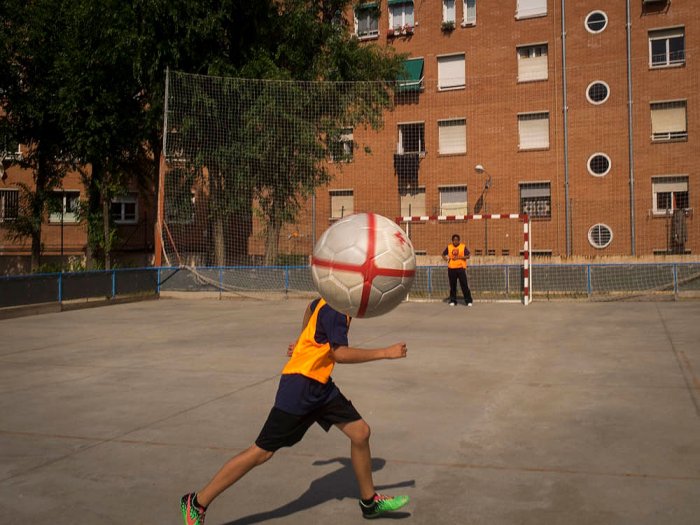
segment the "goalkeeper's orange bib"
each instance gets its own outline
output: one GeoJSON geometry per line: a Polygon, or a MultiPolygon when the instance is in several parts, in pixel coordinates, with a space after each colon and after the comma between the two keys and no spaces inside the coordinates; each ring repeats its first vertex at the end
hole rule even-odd
{"type": "Polygon", "coordinates": [[[323,299],[320,299],[306,326],[303,330],[297,341],[290,359],[282,371],[282,374],[300,374],[325,384],[330,378],[335,362],[333,358],[330,343],[319,343],[315,340],[315,336],[319,312],[326,303],[323,299]]]}
{"type": "Polygon", "coordinates": [[[467,263],[466,259],[457,259],[454,257],[465,257],[466,244],[462,243],[455,247],[451,242],[447,248],[448,258],[449,256],[448,264],[448,268],[453,269],[462,268],[467,269],[467,263]]]}

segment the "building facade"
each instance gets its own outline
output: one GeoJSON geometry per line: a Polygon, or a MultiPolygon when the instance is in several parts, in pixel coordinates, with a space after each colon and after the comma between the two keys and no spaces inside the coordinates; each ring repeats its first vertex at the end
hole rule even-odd
{"type": "MultiPolygon", "coordinates": [[[[700,253],[700,224],[693,214],[700,204],[698,162],[699,73],[694,60],[700,24],[700,4],[686,0],[636,0],[609,2],[550,0],[511,0],[493,3],[479,0],[383,0],[356,4],[347,15],[349,30],[364,42],[390,46],[407,55],[405,76],[399,81],[394,109],[386,114],[382,130],[348,129],[345,149],[351,158],[339,163],[327,194],[317,193],[316,230],[322,229],[346,212],[376,211],[389,217],[527,213],[532,221],[534,255],[568,257],[645,256],[700,253]]],[[[442,228],[425,223],[412,224],[411,237],[418,253],[440,254],[452,230],[463,232],[478,255],[514,255],[523,248],[510,227],[494,221],[474,227],[458,222],[442,228]]]]}

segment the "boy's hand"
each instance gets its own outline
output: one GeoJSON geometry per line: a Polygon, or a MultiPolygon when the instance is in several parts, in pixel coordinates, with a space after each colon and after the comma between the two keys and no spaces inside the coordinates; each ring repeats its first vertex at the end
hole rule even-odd
{"type": "Polygon", "coordinates": [[[401,342],[393,345],[387,348],[387,352],[386,356],[388,359],[392,359],[405,358],[407,354],[407,347],[405,343],[401,342]]]}
{"type": "Polygon", "coordinates": [[[288,346],[287,352],[287,356],[290,357],[291,357],[296,344],[297,343],[290,343],[288,346]]]}

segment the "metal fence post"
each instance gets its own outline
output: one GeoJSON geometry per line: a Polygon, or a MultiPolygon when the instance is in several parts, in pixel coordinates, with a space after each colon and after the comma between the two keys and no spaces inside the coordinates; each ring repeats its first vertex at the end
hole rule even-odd
{"type": "Polygon", "coordinates": [[[61,272],[58,277],[58,300],[59,304],[62,303],[62,297],[63,277],[63,273],[61,272]]]}
{"type": "Polygon", "coordinates": [[[428,284],[428,298],[432,300],[432,267],[428,265],[428,274],[427,278],[428,284]]]}
{"type": "Polygon", "coordinates": [[[287,294],[289,290],[289,267],[285,265],[284,269],[285,289],[285,294],[287,294]]]}
{"type": "Polygon", "coordinates": [[[674,295],[674,299],[678,299],[679,288],[678,277],[678,267],[677,263],[674,263],[672,267],[673,273],[673,283],[674,295]]]}
{"type": "Polygon", "coordinates": [[[157,277],[156,290],[157,294],[160,294],[161,278],[161,267],[158,267],[157,270],[157,277]]]}
{"type": "Polygon", "coordinates": [[[116,294],[116,270],[112,270],[111,281],[112,279],[112,288],[111,299],[115,298],[116,294]]]}
{"type": "Polygon", "coordinates": [[[591,266],[589,263],[587,266],[587,293],[589,298],[591,298],[592,294],[591,272],[591,266]]]}

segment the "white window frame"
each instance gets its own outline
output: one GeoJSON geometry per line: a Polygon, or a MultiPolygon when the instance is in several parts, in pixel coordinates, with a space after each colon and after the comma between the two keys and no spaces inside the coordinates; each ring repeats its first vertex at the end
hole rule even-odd
{"type": "Polygon", "coordinates": [[[407,1],[388,6],[388,15],[389,28],[395,32],[412,31],[415,25],[415,14],[414,5],[412,0],[407,0],[407,1]]]}
{"type": "Polygon", "coordinates": [[[517,46],[516,52],[518,63],[518,83],[546,80],[548,79],[548,42],[539,43],[517,46]],[[533,71],[526,71],[526,69],[531,70],[533,71]]]}
{"type": "Polygon", "coordinates": [[[132,224],[137,224],[139,219],[139,206],[137,193],[133,192],[126,193],[128,194],[113,197],[111,201],[110,211],[110,215],[115,224],[125,225],[132,224]],[[134,205],[134,211],[133,218],[127,218],[126,207],[129,203],[134,205]],[[119,204],[120,211],[119,218],[115,218],[112,207],[119,204]]]}
{"type": "Polygon", "coordinates": [[[686,53],[685,30],[684,26],[665,29],[659,29],[649,30],[648,36],[649,44],[649,67],[654,69],[670,67],[678,67],[684,65],[686,60],[686,53]],[[665,60],[662,62],[654,62],[654,56],[652,50],[652,42],[665,40],[665,49],[664,56],[665,60]],[[683,47],[682,58],[671,59],[670,43],[673,38],[683,38],[683,47]]]}
{"type": "Polygon", "coordinates": [[[455,54],[437,55],[438,69],[438,91],[445,91],[465,89],[466,85],[466,53],[453,53],[455,54]],[[442,76],[447,73],[454,73],[454,76],[448,77],[442,76]],[[447,65],[451,62],[456,62],[452,65],[447,65]],[[461,63],[461,69],[459,65],[457,62],[461,63]]]}
{"type": "Polygon", "coordinates": [[[442,119],[437,121],[438,127],[438,155],[461,155],[467,153],[467,121],[465,117],[460,118],[442,119]]]}
{"type": "Polygon", "coordinates": [[[337,140],[335,142],[334,146],[342,148],[342,156],[338,159],[335,158],[332,147],[329,153],[330,153],[330,162],[342,162],[346,163],[354,161],[354,137],[353,128],[349,127],[343,129],[337,140]]]}
{"type": "Polygon", "coordinates": [[[689,189],[689,179],[688,175],[661,175],[652,177],[652,213],[656,216],[665,216],[677,209],[689,209],[685,207],[679,208],[676,204],[678,194],[682,193],[686,193],[686,200],[690,206],[689,189]],[[670,193],[670,208],[658,208],[658,202],[659,194],[670,193]]]}
{"type": "Polygon", "coordinates": [[[425,155],[426,151],[425,144],[425,121],[416,121],[414,122],[402,122],[397,124],[398,135],[397,152],[398,154],[413,153],[417,153],[420,155],[425,155]],[[419,147],[418,151],[406,151],[404,145],[404,138],[405,128],[409,126],[422,126],[422,133],[419,133],[418,142],[419,147]]]}
{"type": "Polygon", "coordinates": [[[17,219],[19,215],[19,189],[15,188],[0,188],[0,223],[13,221],[17,219]],[[8,210],[11,208],[8,204],[10,194],[14,195],[12,198],[15,202],[13,208],[16,207],[16,214],[13,216],[8,216],[8,210]]]}
{"type": "Polygon", "coordinates": [[[70,207],[68,198],[75,201],[75,207],[79,206],[80,196],[80,190],[75,190],[68,189],[64,190],[56,190],[52,192],[52,196],[58,194],[61,198],[61,205],[63,213],[59,212],[49,212],[49,223],[78,223],[78,217],[75,211],[67,211],[70,207]]]}
{"type": "Polygon", "coordinates": [[[374,39],[378,38],[379,34],[379,9],[370,7],[364,8],[360,6],[354,9],[354,33],[357,38],[361,40],[374,39]],[[366,19],[368,23],[369,30],[361,34],[360,31],[360,20],[358,17],[358,13],[366,13],[366,19]],[[371,29],[372,25],[376,25],[377,29],[371,29]],[[373,20],[374,24],[371,24],[373,20]]]}
{"type": "Polygon", "coordinates": [[[354,193],[353,189],[336,189],[332,190],[329,190],[330,204],[330,220],[336,220],[342,218],[353,213],[354,213],[354,193]],[[347,207],[346,204],[350,204],[347,207]]]}
{"type": "Polygon", "coordinates": [[[520,212],[527,214],[530,218],[537,219],[551,219],[552,215],[551,181],[527,181],[519,183],[520,212]],[[526,205],[526,199],[530,199],[527,204],[534,205],[535,209],[534,213],[531,212],[531,207],[526,205]]]}
{"type": "Polygon", "coordinates": [[[586,97],[589,102],[594,105],[600,105],[604,103],[609,99],[611,91],[609,85],[605,82],[601,80],[595,80],[588,85],[586,89],[586,97]],[[607,92],[605,98],[599,101],[593,100],[590,95],[590,91],[593,86],[599,84],[605,86],[607,92]]]}
{"type": "Polygon", "coordinates": [[[604,249],[608,247],[612,242],[614,236],[613,231],[607,224],[601,223],[597,223],[590,227],[588,231],[588,240],[591,245],[592,246],[597,249],[604,249]],[[610,237],[607,243],[600,245],[595,242],[593,237],[594,229],[607,229],[610,235],[610,237]]]}
{"type": "Polygon", "coordinates": [[[515,18],[519,20],[538,17],[542,17],[547,15],[547,0],[517,0],[515,18]]]}
{"type": "Polygon", "coordinates": [[[650,103],[651,121],[651,140],[654,142],[661,142],[682,141],[687,140],[688,136],[687,111],[687,100],[669,100],[667,101],[654,101],[650,103]],[[663,119],[661,115],[662,112],[670,113],[675,112],[680,113],[682,109],[683,116],[677,115],[677,118],[669,118],[668,113],[665,120],[674,121],[665,125],[658,122],[663,119]]]}
{"type": "Polygon", "coordinates": [[[468,196],[468,188],[466,184],[462,185],[442,185],[438,187],[440,206],[440,216],[469,215],[468,196]],[[443,202],[443,195],[450,193],[457,193],[462,191],[464,194],[464,200],[457,201],[443,202]]]}
{"type": "Polygon", "coordinates": [[[418,186],[417,189],[400,192],[400,204],[401,216],[426,216],[426,203],[425,205],[426,190],[425,186],[418,186]],[[417,209],[412,205],[418,204],[417,209]],[[409,204],[410,206],[410,213],[409,210],[409,204]]]}
{"type": "Polygon", "coordinates": [[[443,0],[442,9],[442,22],[447,23],[451,22],[456,25],[457,15],[456,11],[457,1],[459,0],[443,0]],[[449,4],[452,4],[450,9],[449,4]]]}
{"type": "Polygon", "coordinates": [[[610,173],[612,166],[612,161],[609,155],[603,152],[596,152],[589,156],[587,163],[587,169],[589,173],[593,176],[598,177],[603,177],[610,173]],[[604,172],[600,173],[595,172],[592,168],[591,164],[594,158],[599,157],[597,156],[603,157],[607,160],[608,166],[604,172]]]}
{"type": "Polygon", "coordinates": [[[462,27],[472,26],[476,26],[476,0],[463,0],[462,6],[463,10],[462,27]]]}
{"type": "Polygon", "coordinates": [[[606,13],[600,10],[594,10],[587,14],[584,20],[584,26],[587,31],[592,34],[598,34],[602,32],[607,28],[608,22],[608,17],[606,13]],[[589,27],[589,22],[591,17],[596,14],[599,14],[603,16],[604,20],[603,26],[599,30],[594,30],[589,27]]]}
{"type": "Polygon", "coordinates": [[[518,119],[519,141],[519,151],[538,150],[548,149],[550,146],[550,138],[549,111],[522,113],[517,115],[518,119]],[[546,140],[536,140],[537,136],[530,128],[535,128],[535,124],[529,125],[524,123],[528,121],[542,121],[542,126],[546,120],[546,133],[540,132],[542,138],[546,137],[546,140]]]}

